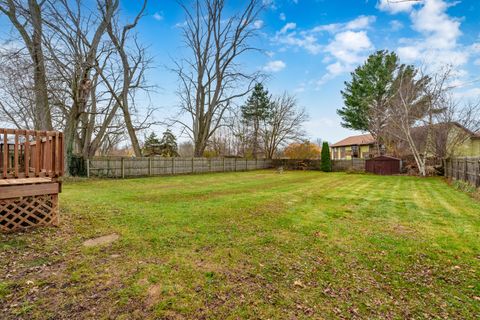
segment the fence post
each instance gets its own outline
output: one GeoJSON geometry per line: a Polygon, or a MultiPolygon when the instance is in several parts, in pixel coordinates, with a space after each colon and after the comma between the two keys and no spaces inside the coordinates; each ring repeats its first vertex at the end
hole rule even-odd
{"type": "Polygon", "coordinates": [[[480,187],[480,159],[477,159],[479,160],[475,163],[477,164],[476,167],[476,172],[475,185],[477,188],[480,187]]]}
{"type": "Polygon", "coordinates": [[[88,157],[86,160],[86,164],[87,178],[90,178],[90,160],[88,157]]]}
{"type": "Polygon", "coordinates": [[[226,170],[225,165],[225,157],[221,158],[223,159],[223,172],[227,171],[226,170]]]}
{"type": "Polygon", "coordinates": [[[176,158],[172,157],[172,170],[171,171],[173,176],[175,173],[175,159],[176,158]]]}
{"type": "Polygon", "coordinates": [[[191,162],[191,173],[194,173],[194,157],[192,157],[191,162]]]}
{"type": "Polygon", "coordinates": [[[248,171],[248,158],[245,158],[245,171],[248,171]]]}
{"type": "Polygon", "coordinates": [[[121,175],[122,179],[125,178],[125,170],[124,163],[124,159],[122,156],[121,161],[121,175]]]}
{"type": "Polygon", "coordinates": [[[468,164],[466,156],[464,159],[464,181],[468,182],[468,164]]]}
{"type": "Polygon", "coordinates": [[[152,174],[152,157],[148,157],[148,175],[151,176],[152,174]]]}
{"type": "Polygon", "coordinates": [[[451,178],[454,179],[455,179],[455,168],[456,168],[454,164],[455,160],[454,162],[454,159],[451,159],[451,178]]]}
{"type": "Polygon", "coordinates": [[[207,158],[208,168],[209,170],[207,171],[211,172],[212,170],[211,162],[212,158],[207,158]]]}
{"type": "Polygon", "coordinates": [[[234,166],[234,170],[236,173],[237,169],[237,159],[235,156],[234,160],[235,159],[234,166]]]}

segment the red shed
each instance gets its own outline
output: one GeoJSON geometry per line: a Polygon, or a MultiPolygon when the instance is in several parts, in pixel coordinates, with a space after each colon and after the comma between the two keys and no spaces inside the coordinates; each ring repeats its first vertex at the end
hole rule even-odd
{"type": "Polygon", "coordinates": [[[401,172],[401,161],[400,159],[388,156],[379,156],[374,158],[366,160],[366,171],[372,173],[383,175],[387,175],[398,174],[401,172]]]}

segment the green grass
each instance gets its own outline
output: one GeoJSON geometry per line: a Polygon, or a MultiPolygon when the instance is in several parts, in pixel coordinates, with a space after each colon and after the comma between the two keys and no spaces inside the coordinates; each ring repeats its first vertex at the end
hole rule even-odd
{"type": "Polygon", "coordinates": [[[122,319],[165,318],[169,319],[194,318],[222,319],[253,318],[376,318],[380,319],[429,318],[477,318],[480,313],[480,203],[437,178],[389,177],[336,173],[259,171],[244,173],[233,173],[122,180],[92,180],[64,184],[61,200],[62,222],[60,228],[45,228],[22,234],[2,236],[0,244],[0,304],[7,318],[117,318],[122,319]],[[113,233],[120,234],[120,239],[111,245],[89,248],[81,246],[84,240],[113,233]]]}

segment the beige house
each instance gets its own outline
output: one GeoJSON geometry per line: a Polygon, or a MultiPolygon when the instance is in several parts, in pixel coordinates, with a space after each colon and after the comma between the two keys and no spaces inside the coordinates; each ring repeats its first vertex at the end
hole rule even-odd
{"type": "Polygon", "coordinates": [[[371,134],[364,134],[362,135],[350,136],[330,146],[331,148],[331,155],[332,159],[337,160],[350,160],[353,158],[358,158],[363,159],[370,158],[371,155],[375,154],[375,140],[371,134]]]}
{"type": "MultiPolygon", "coordinates": [[[[429,149],[442,147],[447,150],[436,149],[436,154],[452,154],[458,157],[476,157],[480,156],[480,133],[471,131],[462,126],[457,123],[450,123],[439,124],[435,125],[445,127],[437,127],[437,133],[432,141],[428,142],[432,145],[429,149]]],[[[371,134],[364,134],[362,135],[350,136],[330,146],[332,159],[337,160],[350,160],[353,158],[366,159],[377,155],[375,140],[371,134]]],[[[381,154],[386,153],[399,157],[404,158],[409,156],[408,149],[405,142],[398,142],[385,148],[381,145],[381,154]]],[[[426,140],[426,134],[425,127],[417,127],[412,130],[412,137],[419,147],[425,146],[426,140]]]]}

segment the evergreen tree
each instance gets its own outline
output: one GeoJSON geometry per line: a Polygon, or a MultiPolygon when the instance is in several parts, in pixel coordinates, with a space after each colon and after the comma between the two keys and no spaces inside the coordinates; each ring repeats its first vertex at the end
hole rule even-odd
{"type": "Polygon", "coordinates": [[[321,171],[327,172],[331,172],[332,170],[332,166],[330,153],[330,149],[328,143],[329,142],[324,142],[322,146],[321,155],[321,168],[320,166],[321,171]]]}
{"type": "Polygon", "coordinates": [[[159,144],[160,146],[160,141],[154,132],[153,131],[150,135],[145,138],[143,153],[144,156],[151,156],[157,154],[158,154],[159,144]]]}
{"type": "Polygon", "coordinates": [[[261,123],[265,121],[269,118],[271,109],[271,105],[270,98],[268,91],[264,89],[263,84],[257,83],[254,88],[253,92],[248,99],[245,105],[241,107],[242,115],[243,118],[246,123],[252,126],[253,130],[252,135],[252,153],[255,158],[260,149],[260,129],[261,123]]]}
{"type": "Polygon", "coordinates": [[[178,157],[178,148],[176,140],[176,138],[173,134],[168,128],[163,134],[163,136],[160,142],[160,155],[164,157],[178,157]]]}
{"type": "Polygon", "coordinates": [[[366,62],[360,66],[351,74],[352,78],[351,82],[345,82],[345,89],[341,91],[344,101],[344,107],[336,111],[343,120],[342,125],[346,128],[357,130],[370,132],[377,142],[377,151],[379,151],[379,145],[384,130],[387,124],[388,116],[388,105],[390,100],[394,94],[392,87],[397,72],[399,68],[399,60],[397,56],[394,52],[382,51],[379,51],[369,56],[366,62]]]}

